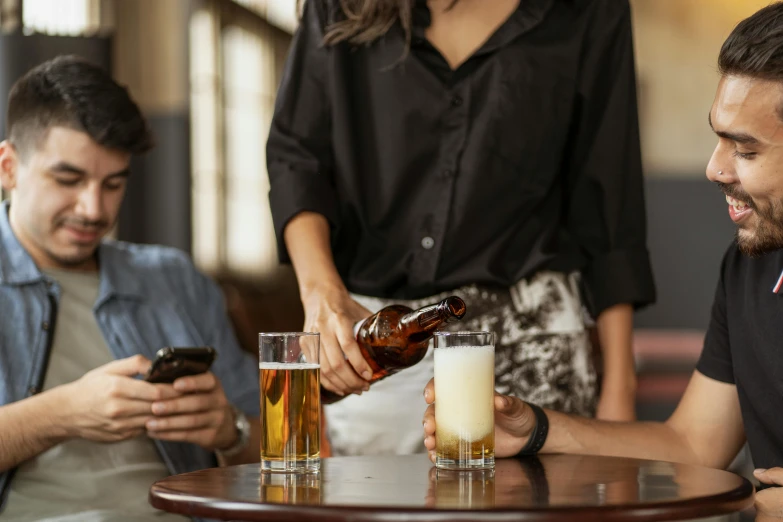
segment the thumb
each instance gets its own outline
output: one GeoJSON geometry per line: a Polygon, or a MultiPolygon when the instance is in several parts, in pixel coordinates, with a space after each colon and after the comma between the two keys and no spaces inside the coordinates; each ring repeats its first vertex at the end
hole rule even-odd
{"type": "Polygon", "coordinates": [[[775,467],[776,468],[764,469],[758,469],[754,470],[754,475],[761,483],[783,486],[783,468],[775,467]]]}
{"type": "Polygon", "coordinates": [[[503,395],[495,393],[494,402],[496,411],[507,416],[521,415],[524,411],[525,405],[523,401],[514,398],[510,396],[503,395]]]}
{"type": "Polygon", "coordinates": [[[100,368],[104,373],[127,376],[131,377],[144,374],[148,371],[151,365],[151,361],[142,355],[136,355],[128,358],[116,360],[106,364],[100,368]]]}

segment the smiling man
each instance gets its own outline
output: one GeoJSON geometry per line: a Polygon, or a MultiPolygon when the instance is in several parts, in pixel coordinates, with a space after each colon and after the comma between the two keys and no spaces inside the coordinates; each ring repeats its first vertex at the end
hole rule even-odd
{"type": "Polygon", "coordinates": [[[0,144],[0,182],[11,195],[11,203],[0,204],[0,507],[3,521],[122,521],[183,518],[154,511],[146,502],[150,484],[168,475],[214,466],[219,455],[227,464],[258,460],[259,424],[246,419],[259,416],[257,365],[236,343],[218,287],[197,271],[185,254],[168,248],[125,244],[103,238],[115,224],[129,178],[131,157],[152,147],[146,121],[127,92],[103,70],[75,57],[60,57],[30,70],[10,91],[7,114],[7,139],[0,144]],[[154,353],[164,346],[213,346],[219,354],[211,372],[176,380],[173,384],[151,384],[137,378],[147,371],[154,353]]]}
{"type": "MultiPolygon", "coordinates": [[[[737,224],[737,236],[724,257],[703,352],[688,387],[675,412],[665,423],[604,423],[543,410],[512,397],[496,396],[496,456],[527,455],[540,452],[615,455],[694,463],[712,467],[727,467],[747,439],[757,469],[755,474],[763,486],[783,486],[783,262],[783,3],[774,3],[740,23],[724,43],[719,56],[720,81],[709,115],[710,124],[719,140],[707,167],[707,177],[720,188],[729,204],[728,215],[737,224]]],[[[783,515],[783,488],[772,487],[756,494],[759,520],[783,515]]],[[[431,452],[436,447],[434,411],[437,401],[431,381],[424,394],[431,405],[425,415],[425,444],[431,452]]]]}

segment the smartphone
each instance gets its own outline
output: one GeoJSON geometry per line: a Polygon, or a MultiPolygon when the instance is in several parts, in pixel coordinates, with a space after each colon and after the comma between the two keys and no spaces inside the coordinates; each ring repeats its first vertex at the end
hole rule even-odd
{"type": "Polygon", "coordinates": [[[145,379],[149,383],[171,383],[178,378],[208,372],[217,354],[214,348],[207,346],[202,347],[166,347],[159,350],[145,379]]]}

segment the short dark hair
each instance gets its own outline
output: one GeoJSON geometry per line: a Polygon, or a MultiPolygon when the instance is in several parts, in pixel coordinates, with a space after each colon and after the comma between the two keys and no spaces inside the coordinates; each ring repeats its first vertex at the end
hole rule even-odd
{"type": "Polygon", "coordinates": [[[35,67],[29,71],[14,84],[9,94],[7,109],[6,130],[8,138],[22,156],[39,145],[51,126],[62,126],[84,132],[101,146],[133,154],[141,154],[153,147],[153,139],[146,120],[126,89],[113,80],[105,70],[75,55],[67,55],[54,58],[35,67]]]}
{"type": "MultiPolygon", "coordinates": [[[[777,2],[761,9],[749,17],[741,21],[734,29],[724,43],[719,53],[718,64],[720,73],[725,76],[730,75],[747,77],[757,79],[776,81],[783,83],[783,2],[777,2]]],[[[783,120],[783,106],[779,110],[779,115],[783,120]]]]}

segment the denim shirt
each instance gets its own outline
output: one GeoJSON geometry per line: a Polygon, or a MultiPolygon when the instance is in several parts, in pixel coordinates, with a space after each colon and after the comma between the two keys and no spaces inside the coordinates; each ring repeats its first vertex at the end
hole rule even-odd
{"type": "MultiPolygon", "coordinates": [[[[221,291],[216,284],[197,270],[187,255],[172,248],[136,245],[104,239],[98,250],[100,272],[99,295],[94,307],[95,317],[112,354],[117,360],[139,354],[152,359],[158,349],[167,346],[212,346],[219,353],[211,370],[221,381],[228,400],[249,416],[258,417],[260,408],[257,360],[241,350],[230,325],[221,291]]],[[[60,291],[57,283],[42,273],[11,231],[8,215],[9,202],[0,204],[0,407],[24,399],[41,391],[56,323],[60,291]]],[[[193,444],[155,441],[155,445],[172,475],[216,466],[215,454],[193,444]]],[[[5,501],[14,470],[0,473],[0,512],[5,501]]]]}

